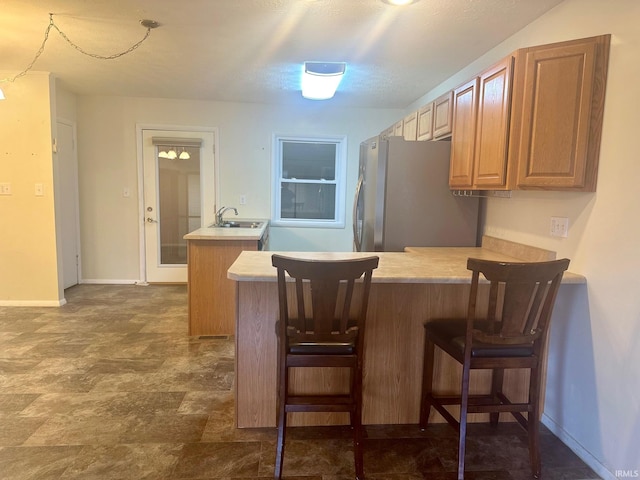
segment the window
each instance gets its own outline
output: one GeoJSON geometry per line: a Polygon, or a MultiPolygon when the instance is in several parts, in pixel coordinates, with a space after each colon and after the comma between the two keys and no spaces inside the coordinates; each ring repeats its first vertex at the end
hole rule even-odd
{"type": "Polygon", "coordinates": [[[334,137],[309,138],[277,136],[274,139],[274,174],[273,217],[272,224],[278,226],[291,226],[337,228],[344,228],[345,220],[346,137],[334,137]]]}

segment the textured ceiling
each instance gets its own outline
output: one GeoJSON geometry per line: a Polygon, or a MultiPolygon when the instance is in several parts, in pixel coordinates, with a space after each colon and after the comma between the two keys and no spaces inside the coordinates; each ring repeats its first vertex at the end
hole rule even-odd
{"type": "MultiPolygon", "coordinates": [[[[79,54],[53,28],[44,51],[32,70],[53,72],[70,91],[83,95],[113,95],[292,104],[301,102],[299,78],[303,61],[345,61],[348,65],[344,80],[332,102],[344,106],[403,108],[478,57],[562,1],[560,0],[422,0],[408,7],[394,7],[374,0],[1,0],[0,5],[0,66],[2,78],[23,70],[32,60],[43,40],[51,12],[58,27],[75,43],[88,52],[109,55],[124,50],[144,36],[145,30],[139,23],[139,19],[153,19],[161,24],[137,50],[116,60],[98,60],[79,54]]],[[[11,85],[0,83],[7,94],[11,85]]]]}

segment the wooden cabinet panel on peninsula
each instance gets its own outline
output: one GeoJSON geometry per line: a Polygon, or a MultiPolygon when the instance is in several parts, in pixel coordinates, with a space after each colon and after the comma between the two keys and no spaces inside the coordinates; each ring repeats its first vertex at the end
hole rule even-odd
{"type": "Polygon", "coordinates": [[[254,251],[259,250],[259,241],[253,240],[188,240],[188,288],[189,336],[212,335],[235,335],[236,301],[236,282],[227,279],[227,271],[243,250],[254,251]]]}

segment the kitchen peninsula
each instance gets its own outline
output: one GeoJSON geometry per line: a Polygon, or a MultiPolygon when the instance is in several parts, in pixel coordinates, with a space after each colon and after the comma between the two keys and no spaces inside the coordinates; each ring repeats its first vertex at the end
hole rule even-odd
{"type": "Polygon", "coordinates": [[[188,257],[188,288],[189,336],[233,335],[235,331],[236,305],[235,299],[236,283],[227,278],[227,270],[242,251],[249,250],[253,251],[262,250],[268,242],[269,225],[267,220],[239,220],[235,222],[224,222],[228,225],[238,225],[231,227],[203,227],[184,236],[187,241],[188,257]]]}
{"type": "MultiPolygon", "coordinates": [[[[465,315],[471,275],[465,266],[468,257],[507,261],[535,261],[548,258],[554,253],[516,244],[511,246],[485,237],[482,245],[498,245],[500,252],[488,248],[460,247],[410,248],[405,252],[375,252],[380,258],[379,269],[374,270],[365,337],[365,371],[363,385],[363,424],[394,424],[417,423],[419,407],[422,370],[423,323],[433,317],[465,315]]],[[[276,272],[271,265],[271,252],[244,251],[228,270],[228,277],[237,282],[236,359],[236,413],[237,427],[273,427],[276,423],[276,347],[275,323],[278,316],[276,272]]],[[[338,370],[334,375],[321,375],[308,369],[292,376],[291,388],[301,392],[310,390],[320,383],[339,390],[347,380],[338,370]]],[[[437,389],[453,391],[459,388],[459,370],[443,356],[437,358],[440,373],[435,380],[437,389]]],[[[347,423],[345,414],[308,413],[303,416],[292,413],[290,425],[347,423]]],[[[374,255],[370,253],[303,253],[281,252],[285,255],[316,259],[341,259],[374,255]]],[[[517,398],[526,393],[526,379],[511,377],[507,371],[504,388],[517,398]]],[[[562,284],[585,284],[585,277],[566,272],[562,284]]],[[[485,388],[488,377],[472,376],[472,391],[479,392],[485,388]]]]}

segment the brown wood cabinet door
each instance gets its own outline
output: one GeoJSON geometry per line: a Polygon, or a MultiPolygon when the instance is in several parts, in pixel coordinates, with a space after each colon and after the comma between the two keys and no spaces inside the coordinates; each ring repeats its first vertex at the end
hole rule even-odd
{"type": "Polygon", "coordinates": [[[398,136],[403,137],[403,129],[404,125],[403,124],[403,120],[400,120],[394,124],[393,129],[393,136],[398,136]]]}
{"type": "Polygon", "coordinates": [[[441,96],[434,101],[433,111],[434,109],[433,118],[433,137],[437,139],[446,137],[451,134],[452,130],[453,114],[453,98],[454,92],[452,91],[441,96]]]}
{"type": "Polygon", "coordinates": [[[513,57],[509,56],[480,75],[479,79],[478,102],[478,115],[477,119],[473,185],[478,188],[489,189],[507,187],[507,169],[512,75],[513,71],[513,57]]]}
{"type": "Polygon", "coordinates": [[[405,140],[414,141],[417,139],[417,112],[414,112],[404,118],[403,125],[403,135],[405,140]]]}
{"type": "Polygon", "coordinates": [[[454,90],[453,117],[453,124],[450,169],[449,184],[451,188],[471,188],[473,184],[473,165],[475,148],[476,128],[478,98],[477,97],[479,80],[477,77],[454,90]]]}
{"type": "Polygon", "coordinates": [[[427,141],[433,139],[433,109],[434,103],[432,102],[426,105],[425,105],[418,110],[417,140],[422,141],[427,141]]]}
{"type": "Polygon", "coordinates": [[[523,94],[519,119],[520,129],[518,155],[517,188],[565,189],[594,192],[596,181],[607,63],[610,36],[606,35],[580,40],[530,48],[521,55],[522,65],[515,66],[523,76],[523,94]]]}

